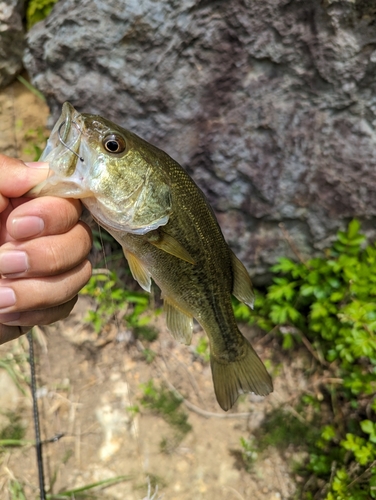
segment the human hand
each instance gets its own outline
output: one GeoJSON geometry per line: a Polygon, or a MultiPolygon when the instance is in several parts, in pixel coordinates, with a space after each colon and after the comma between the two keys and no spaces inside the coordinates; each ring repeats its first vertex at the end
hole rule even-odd
{"type": "Polygon", "coordinates": [[[26,165],[19,160],[0,155],[0,340],[0,344],[18,337],[35,325],[46,325],[68,316],[76,301],[78,291],[84,286],[91,276],[91,266],[87,258],[92,242],[91,232],[87,225],[79,220],[82,208],[79,200],[44,197],[33,199],[25,198],[24,194],[41,181],[45,180],[48,174],[48,164],[37,163],[26,165]]]}

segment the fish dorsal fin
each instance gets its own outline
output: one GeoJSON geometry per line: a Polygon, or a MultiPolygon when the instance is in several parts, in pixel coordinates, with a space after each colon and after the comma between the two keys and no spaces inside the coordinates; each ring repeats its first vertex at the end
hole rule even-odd
{"type": "Polygon", "coordinates": [[[235,254],[231,250],[231,255],[233,272],[234,276],[233,291],[233,295],[240,301],[246,304],[253,309],[254,299],[254,294],[251,280],[247,271],[241,261],[237,258],[235,254]]]}
{"type": "Polygon", "coordinates": [[[164,309],[166,316],[166,323],[167,327],[175,339],[181,343],[188,345],[191,343],[193,327],[193,320],[192,316],[188,314],[178,307],[174,301],[164,296],[164,309]]]}
{"type": "Polygon", "coordinates": [[[133,277],[145,291],[150,292],[151,290],[151,276],[149,272],[141,261],[133,254],[123,248],[124,254],[128,262],[133,277]]]}
{"type": "Polygon", "coordinates": [[[152,233],[148,238],[148,242],[163,251],[174,256],[191,264],[195,264],[195,262],[188,252],[185,249],[177,240],[162,230],[152,233]]]}

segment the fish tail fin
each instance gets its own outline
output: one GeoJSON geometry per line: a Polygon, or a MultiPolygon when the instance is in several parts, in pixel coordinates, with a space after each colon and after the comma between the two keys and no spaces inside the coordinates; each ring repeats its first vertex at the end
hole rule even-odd
{"type": "Polygon", "coordinates": [[[273,387],[272,380],[265,367],[255,351],[246,339],[243,337],[244,342],[241,350],[241,354],[233,360],[229,360],[224,357],[217,356],[212,352],[210,359],[214,388],[217,400],[222,409],[226,411],[232,407],[240,394],[252,392],[258,395],[266,396],[273,391],[273,387]]]}

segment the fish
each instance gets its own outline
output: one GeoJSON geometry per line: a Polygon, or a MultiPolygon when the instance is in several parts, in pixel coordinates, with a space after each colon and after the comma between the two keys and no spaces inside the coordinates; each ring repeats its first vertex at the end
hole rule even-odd
{"type": "Polygon", "coordinates": [[[49,162],[49,177],[29,191],[28,196],[51,196],[80,199],[100,226],[109,232],[121,245],[134,278],[144,290],[150,292],[153,279],[161,291],[166,319],[166,326],[176,340],[187,345],[191,343],[194,319],[201,325],[209,340],[211,369],[215,395],[220,407],[226,411],[232,407],[240,394],[252,392],[263,397],[273,391],[272,380],[263,363],[249,342],[239,330],[232,307],[232,296],[253,308],[254,294],[250,277],[245,267],[227,244],[214,213],[203,193],[184,169],[166,153],[131,132],[100,116],[78,112],[70,103],[66,102],[39,161],[49,162]]]}

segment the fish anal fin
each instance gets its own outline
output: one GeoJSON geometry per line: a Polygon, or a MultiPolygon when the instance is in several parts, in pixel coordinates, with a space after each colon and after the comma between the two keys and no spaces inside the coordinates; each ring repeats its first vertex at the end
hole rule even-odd
{"type": "Polygon", "coordinates": [[[141,261],[133,254],[127,250],[123,249],[124,253],[129,265],[133,277],[145,291],[150,292],[151,290],[151,276],[149,272],[141,261]]]}
{"type": "Polygon", "coordinates": [[[163,251],[174,256],[191,264],[195,264],[195,262],[188,252],[177,240],[168,234],[161,230],[148,235],[148,242],[163,251]]]}
{"type": "Polygon", "coordinates": [[[253,309],[254,299],[254,295],[252,283],[249,275],[245,267],[231,250],[231,255],[233,272],[234,276],[233,291],[233,295],[240,301],[246,304],[253,309]]]}
{"type": "Polygon", "coordinates": [[[166,323],[167,327],[175,339],[181,343],[186,345],[190,345],[192,337],[193,325],[193,320],[192,316],[188,314],[178,307],[174,301],[164,296],[164,309],[166,316],[166,323]]]}
{"type": "Polygon", "coordinates": [[[258,395],[265,396],[273,391],[273,387],[272,380],[260,358],[245,338],[241,355],[237,358],[231,361],[211,353],[211,366],[214,388],[217,400],[222,409],[226,411],[232,407],[240,394],[252,392],[258,395]]]}

